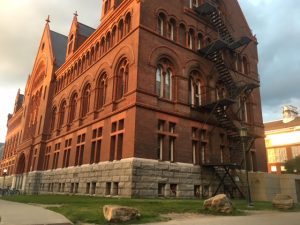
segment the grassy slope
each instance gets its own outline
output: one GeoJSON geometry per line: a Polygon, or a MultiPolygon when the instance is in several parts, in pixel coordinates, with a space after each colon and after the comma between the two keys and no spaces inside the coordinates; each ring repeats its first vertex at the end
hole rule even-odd
{"type": "MultiPolygon", "coordinates": [[[[73,222],[81,222],[101,224],[108,224],[103,217],[102,207],[107,204],[113,204],[130,206],[139,209],[142,215],[141,219],[133,223],[142,223],[166,220],[167,218],[161,216],[161,214],[174,213],[183,213],[187,212],[192,213],[205,213],[202,207],[204,201],[200,200],[178,200],[146,199],[128,199],[106,198],[83,196],[52,195],[32,196],[28,195],[29,196],[22,196],[6,197],[5,200],[15,201],[25,203],[45,204],[46,205],[59,204],[63,207],[50,207],[50,209],[64,215],[73,222]]],[[[256,202],[255,205],[254,210],[273,210],[271,203],[265,202],[256,202]]],[[[233,201],[237,209],[242,210],[247,209],[246,202],[244,201],[233,201]]],[[[242,215],[242,211],[235,211],[232,215],[242,215]]],[[[300,211],[300,205],[298,204],[293,211],[300,211]]]]}

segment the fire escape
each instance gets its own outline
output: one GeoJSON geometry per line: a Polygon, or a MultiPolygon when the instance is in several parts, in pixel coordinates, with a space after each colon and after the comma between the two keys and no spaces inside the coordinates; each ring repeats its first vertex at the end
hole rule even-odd
{"type": "MultiPolygon", "coordinates": [[[[210,103],[201,107],[200,110],[207,112],[210,117],[214,117],[217,122],[217,126],[223,128],[226,132],[227,138],[229,143],[230,157],[230,162],[220,162],[219,159],[211,160],[209,164],[202,165],[204,170],[211,171],[218,178],[220,182],[213,195],[217,194],[223,185],[223,191],[228,188],[226,181],[230,183],[232,188],[239,192],[240,196],[245,197],[243,189],[237,185],[236,180],[233,176],[233,173],[238,169],[244,168],[243,148],[242,143],[246,144],[246,151],[249,151],[256,137],[253,135],[249,134],[245,137],[240,137],[240,129],[245,126],[244,122],[238,116],[243,105],[253,90],[260,86],[256,83],[245,83],[241,84],[233,78],[233,70],[230,69],[224,59],[223,51],[228,51],[232,53],[236,53],[236,50],[242,47],[246,47],[251,41],[249,37],[242,37],[238,40],[234,39],[222,18],[217,7],[213,1],[205,1],[203,4],[196,8],[194,8],[199,17],[207,19],[214,27],[218,31],[219,37],[216,41],[203,48],[198,51],[199,55],[213,62],[218,75],[218,83],[221,83],[227,91],[227,96],[210,103]],[[241,104],[236,108],[238,102],[241,104]]],[[[232,195],[233,195],[232,191],[226,190],[232,195]]]]}

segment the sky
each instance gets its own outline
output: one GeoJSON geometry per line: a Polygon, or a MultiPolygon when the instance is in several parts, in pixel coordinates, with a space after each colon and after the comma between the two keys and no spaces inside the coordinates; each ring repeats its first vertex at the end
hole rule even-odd
{"type": "MultiPolygon", "coordinates": [[[[51,29],[60,33],[68,35],[74,11],[78,12],[78,21],[95,28],[99,25],[99,19],[101,12],[101,0],[53,0],[49,1],[33,0],[0,0],[0,99],[0,142],[5,142],[7,115],[13,111],[15,98],[18,88],[20,88],[23,94],[28,76],[31,72],[47,16],[50,15],[50,25],[51,29]]],[[[300,46],[298,43],[300,36],[300,7],[299,0],[238,0],[244,12],[252,31],[256,36],[259,43],[258,47],[259,53],[259,72],[261,80],[261,89],[263,113],[264,122],[281,119],[281,106],[290,104],[300,108],[300,91],[297,90],[300,83],[300,55],[297,50],[300,46]]]]}

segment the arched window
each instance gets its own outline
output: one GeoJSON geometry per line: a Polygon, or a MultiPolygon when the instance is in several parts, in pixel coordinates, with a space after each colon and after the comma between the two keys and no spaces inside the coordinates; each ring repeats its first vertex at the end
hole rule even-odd
{"type": "Polygon", "coordinates": [[[90,67],[90,61],[91,63],[90,56],[90,52],[87,52],[86,57],[86,67],[84,68],[88,68],[89,65],[90,67]]]}
{"type": "Polygon", "coordinates": [[[164,29],[165,23],[165,18],[166,18],[164,14],[163,13],[159,13],[158,18],[158,22],[157,20],[158,24],[157,23],[158,27],[158,33],[163,36],[164,36],[165,32],[165,27],[164,29]]]}
{"type": "Polygon", "coordinates": [[[95,60],[95,49],[96,48],[92,47],[91,54],[91,62],[92,64],[95,60]]]}
{"type": "Polygon", "coordinates": [[[65,100],[61,103],[60,108],[59,116],[60,114],[58,126],[60,129],[64,123],[65,114],[66,108],[66,102],[65,100]]]}
{"type": "Polygon", "coordinates": [[[119,24],[118,25],[118,30],[119,34],[118,37],[119,35],[119,40],[121,40],[124,36],[124,24],[123,20],[120,20],[119,24]]]}
{"type": "Polygon", "coordinates": [[[104,106],[106,97],[106,81],[107,77],[106,73],[102,73],[99,78],[97,83],[96,98],[96,109],[100,109],[104,106]]]}
{"type": "Polygon", "coordinates": [[[197,49],[200,50],[203,46],[203,35],[200,33],[198,33],[197,44],[197,49]]]}
{"type": "Polygon", "coordinates": [[[212,42],[210,37],[206,37],[205,42],[206,46],[207,46],[212,42]]]}
{"type": "Polygon", "coordinates": [[[74,35],[72,34],[69,40],[68,50],[68,54],[70,54],[73,50],[73,43],[74,35]]]}
{"type": "Polygon", "coordinates": [[[244,74],[248,74],[248,61],[246,57],[244,56],[242,60],[242,71],[244,74]]]}
{"type": "Polygon", "coordinates": [[[117,29],[115,25],[112,30],[111,41],[111,46],[113,47],[116,43],[116,31],[117,29]]]}
{"type": "Polygon", "coordinates": [[[80,75],[82,71],[82,66],[81,59],[79,59],[78,64],[78,74],[76,75],[80,75]]]}
{"type": "Polygon", "coordinates": [[[55,128],[56,116],[57,112],[57,108],[55,107],[53,107],[52,111],[51,120],[51,124],[50,129],[52,132],[55,128]]]}
{"type": "Polygon", "coordinates": [[[90,99],[91,89],[91,85],[89,84],[87,84],[83,90],[82,97],[82,111],[81,116],[84,117],[86,116],[89,111],[90,105],[90,99]]]}
{"type": "Polygon", "coordinates": [[[131,28],[131,16],[129,12],[126,16],[125,21],[125,33],[128,34],[130,32],[131,28]]]}
{"type": "Polygon", "coordinates": [[[116,72],[116,100],[121,99],[128,90],[128,85],[129,69],[129,65],[127,59],[122,59],[120,63],[116,72]]]}
{"type": "Polygon", "coordinates": [[[202,105],[203,103],[203,85],[201,81],[201,77],[199,72],[194,70],[190,74],[190,100],[191,105],[197,107],[202,105]]]}
{"type": "Polygon", "coordinates": [[[105,37],[102,37],[100,45],[100,56],[102,56],[105,52],[105,37]]]}
{"type": "Polygon", "coordinates": [[[170,19],[169,23],[168,24],[168,38],[172,40],[175,40],[176,34],[176,21],[174,19],[170,19]]]}
{"type": "Polygon", "coordinates": [[[95,59],[96,61],[99,57],[100,53],[100,47],[98,46],[100,46],[99,42],[97,42],[95,52],[95,59]]]}
{"type": "Polygon", "coordinates": [[[78,94],[76,93],[74,93],[71,97],[70,104],[70,108],[69,123],[72,123],[76,117],[77,105],[78,98],[78,94]]]}
{"type": "Polygon", "coordinates": [[[159,97],[164,98],[171,100],[172,98],[172,66],[169,60],[165,59],[164,59],[159,63],[158,63],[156,71],[156,93],[159,97]]]}
{"type": "Polygon", "coordinates": [[[239,119],[244,122],[248,122],[248,110],[247,103],[244,97],[245,96],[243,96],[239,98],[239,119]]]}
{"type": "Polygon", "coordinates": [[[198,7],[198,0],[190,0],[190,8],[198,7]]]}
{"type": "Polygon", "coordinates": [[[85,70],[86,66],[86,61],[85,56],[83,56],[82,63],[82,71],[80,72],[83,72],[85,70]]]}
{"type": "Polygon", "coordinates": [[[109,50],[111,46],[111,36],[110,32],[109,32],[106,37],[106,50],[109,50]]]}
{"type": "Polygon", "coordinates": [[[181,45],[186,46],[186,29],[184,24],[180,24],[179,29],[179,41],[181,45]]]}
{"type": "Polygon", "coordinates": [[[188,46],[190,49],[194,49],[194,33],[195,33],[193,29],[190,29],[188,35],[188,46]]]}
{"type": "Polygon", "coordinates": [[[227,94],[226,90],[224,85],[219,83],[218,85],[217,83],[216,90],[216,100],[220,100],[226,98],[227,94]]]}

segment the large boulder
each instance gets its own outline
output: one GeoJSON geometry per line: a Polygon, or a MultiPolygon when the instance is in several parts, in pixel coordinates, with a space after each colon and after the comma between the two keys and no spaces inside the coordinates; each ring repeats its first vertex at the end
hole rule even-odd
{"type": "Polygon", "coordinates": [[[274,197],[274,198],[272,202],[272,203],[274,207],[279,209],[286,210],[290,209],[294,207],[294,201],[292,197],[288,195],[278,194],[274,197]]]}
{"type": "Polygon", "coordinates": [[[204,201],[204,208],[211,211],[221,213],[231,213],[234,209],[233,205],[229,198],[224,194],[220,194],[218,195],[217,195],[204,201]]]}
{"type": "Polygon", "coordinates": [[[110,222],[123,222],[128,221],[139,218],[140,216],[140,214],[138,210],[137,209],[124,206],[114,205],[107,205],[103,206],[103,213],[106,220],[110,222]]]}

